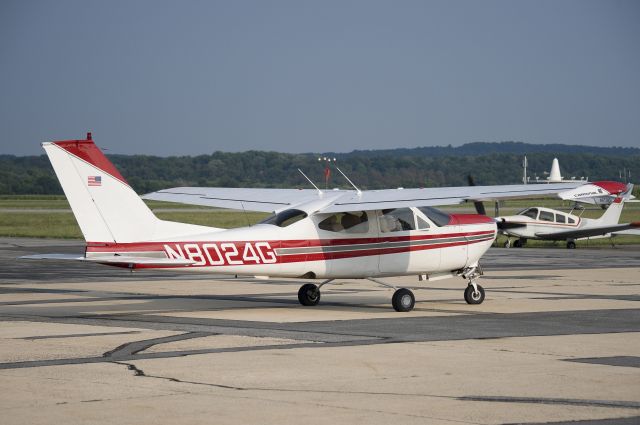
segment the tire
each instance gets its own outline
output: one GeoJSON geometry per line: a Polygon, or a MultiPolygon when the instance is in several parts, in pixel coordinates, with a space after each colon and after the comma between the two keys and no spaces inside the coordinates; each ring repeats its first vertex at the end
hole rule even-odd
{"type": "Polygon", "coordinates": [[[478,292],[476,294],[473,285],[468,285],[464,292],[464,297],[466,302],[473,305],[480,304],[484,301],[485,296],[485,292],[481,285],[477,285],[478,292]]]}
{"type": "Polygon", "coordinates": [[[568,241],[566,245],[567,249],[575,249],[576,247],[576,243],[573,241],[568,241]]]}
{"type": "Polygon", "coordinates": [[[298,292],[298,298],[300,303],[304,306],[314,306],[318,304],[321,296],[319,288],[314,284],[309,283],[301,286],[298,292]]]}
{"type": "Polygon", "coordinates": [[[521,239],[517,239],[513,244],[513,247],[518,248],[522,248],[524,244],[523,243],[521,239]]]}
{"type": "Polygon", "coordinates": [[[407,312],[411,311],[414,307],[415,303],[415,298],[413,293],[408,289],[404,288],[400,288],[394,292],[392,299],[392,304],[395,311],[400,312],[407,312]]]}

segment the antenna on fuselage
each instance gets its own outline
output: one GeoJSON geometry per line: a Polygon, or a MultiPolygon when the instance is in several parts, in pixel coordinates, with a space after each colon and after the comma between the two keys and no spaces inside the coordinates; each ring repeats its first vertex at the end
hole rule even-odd
{"type": "Polygon", "coordinates": [[[320,195],[322,195],[323,192],[313,183],[311,179],[308,178],[302,170],[298,168],[298,170],[312,186],[317,190],[320,195]]]}
{"type": "Polygon", "coordinates": [[[360,190],[346,175],[345,173],[340,170],[340,168],[336,167],[336,168],[345,178],[356,190],[358,195],[361,195],[362,192],[360,190]]]}

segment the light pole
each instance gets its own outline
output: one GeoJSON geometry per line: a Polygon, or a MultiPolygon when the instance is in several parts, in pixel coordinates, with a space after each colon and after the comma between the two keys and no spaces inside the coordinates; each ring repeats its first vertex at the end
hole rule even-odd
{"type": "Polygon", "coordinates": [[[328,182],[331,174],[330,163],[332,162],[336,163],[336,158],[335,158],[323,156],[322,157],[318,157],[318,161],[320,162],[324,162],[325,164],[324,173],[325,185],[325,189],[328,189],[328,182]]]}

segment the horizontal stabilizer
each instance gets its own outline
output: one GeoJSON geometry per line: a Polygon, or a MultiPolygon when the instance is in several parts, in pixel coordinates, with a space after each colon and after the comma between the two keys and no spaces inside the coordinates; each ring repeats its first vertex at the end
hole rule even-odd
{"type": "Polygon", "coordinates": [[[595,236],[604,235],[609,233],[623,231],[640,227],[640,222],[634,222],[632,223],[628,223],[605,226],[601,226],[592,228],[580,229],[566,231],[547,233],[536,233],[535,236],[541,239],[554,240],[575,239],[595,236]]]}
{"type": "Polygon", "coordinates": [[[22,259],[48,260],[79,261],[115,265],[126,265],[131,264],[135,265],[158,266],[181,266],[194,264],[194,261],[183,259],[161,258],[126,256],[114,256],[116,255],[87,257],[75,254],[39,254],[20,257],[22,259]]]}

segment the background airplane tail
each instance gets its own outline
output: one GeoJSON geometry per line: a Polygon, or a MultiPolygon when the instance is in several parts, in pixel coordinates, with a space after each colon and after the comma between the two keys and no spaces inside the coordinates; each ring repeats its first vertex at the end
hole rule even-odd
{"type": "Polygon", "coordinates": [[[87,242],[110,242],[123,243],[165,239],[178,236],[202,233],[219,229],[180,223],[176,223],[159,220],[130,186],[114,166],[93,142],[89,133],[86,140],[73,140],[42,143],[60,182],[84,237],[87,242]]]}
{"type": "Polygon", "coordinates": [[[615,199],[609,206],[602,216],[596,220],[598,224],[603,225],[609,225],[618,224],[620,216],[622,212],[624,206],[624,202],[631,198],[631,193],[633,188],[633,184],[628,184],[626,190],[617,197],[615,199]]]}

